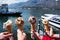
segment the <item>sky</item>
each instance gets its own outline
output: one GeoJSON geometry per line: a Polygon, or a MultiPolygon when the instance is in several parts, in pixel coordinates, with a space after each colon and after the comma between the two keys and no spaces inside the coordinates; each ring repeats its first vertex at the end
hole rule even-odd
{"type": "Polygon", "coordinates": [[[0,0],[0,4],[5,4],[3,3],[11,4],[21,2],[27,2],[29,0],[0,0]]]}

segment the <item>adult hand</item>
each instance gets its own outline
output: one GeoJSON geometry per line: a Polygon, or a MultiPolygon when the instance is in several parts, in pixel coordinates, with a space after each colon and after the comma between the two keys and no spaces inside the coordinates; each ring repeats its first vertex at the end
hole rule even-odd
{"type": "Polygon", "coordinates": [[[0,40],[5,40],[10,37],[14,35],[11,33],[6,32],[2,32],[1,34],[0,32],[0,40]]]}
{"type": "Polygon", "coordinates": [[[26,40],[26,34],[22,31],[18,29],[17,32],[17,34],[18,40],[26,40]]]}

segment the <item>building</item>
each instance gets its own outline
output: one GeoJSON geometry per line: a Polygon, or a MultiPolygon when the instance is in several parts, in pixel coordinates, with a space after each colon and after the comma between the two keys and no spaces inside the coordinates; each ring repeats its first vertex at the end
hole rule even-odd
{"type": "Polygon", "coordinates": [[[8,4],[1,4],[0,7],[0,13],[4,13],[8,12],[8,4]]]}

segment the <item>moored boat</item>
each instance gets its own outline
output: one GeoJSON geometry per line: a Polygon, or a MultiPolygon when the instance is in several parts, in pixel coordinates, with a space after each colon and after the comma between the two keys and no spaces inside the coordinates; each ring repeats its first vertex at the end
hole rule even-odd
{"type": "Polygon", "coordinates": [[[60,16],[59,15],[49,14],[44,14],[44,16],[41,16],[41,20],[45,19],[49,20],[49,25],[58,30],[59,28],[60,30],[60,16]]]}

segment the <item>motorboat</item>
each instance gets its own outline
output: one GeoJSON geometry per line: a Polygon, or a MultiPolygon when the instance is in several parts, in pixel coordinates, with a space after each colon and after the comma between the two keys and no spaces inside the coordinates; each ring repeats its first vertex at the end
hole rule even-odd
{"type": "Polygon", "coordinates": [[[41,20],[46,19],[49,21],[49,25],[56,29],[58,29],[56,28],[60,29],[60,16],[59,15],[49,14],[43,14],[45,15],[41,16],[41,20]]]}

